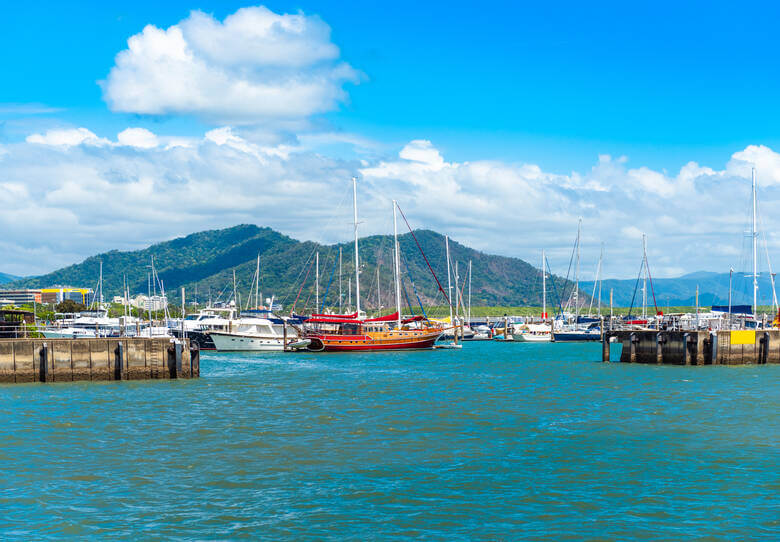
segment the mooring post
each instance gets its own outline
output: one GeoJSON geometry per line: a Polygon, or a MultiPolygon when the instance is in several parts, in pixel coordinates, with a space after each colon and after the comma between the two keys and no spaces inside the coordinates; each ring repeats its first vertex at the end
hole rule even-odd
{"type": "Polygon", "coordinates": [[[40,382],[48,382],[48,346],[45,341],[42,345],[40,353],[40,382]]]}
{"type": "Polygon", "coordinates": [[[717,331],[711,331],[710,334],[710,352],[711,356],[710,363],[713,364],[718,364],[718,342],[717,331]]]}
{"type": "Polygon", "coordinates": [[[609,333],[602,333],[602,362],[610,362],[610,346],[609,339],[610,341],[609,333]]]}
{"type": "Polygon", "coordinates": [[[123,341],[120,340],[115,351],[115,362],[114,375],[116,380],[124,380],[126,375],[124,370],[125,364],[124,362],[125,358],[125,350],[123,341]]]}
{"type": "Polygon", "coordinates": [[[639,339],[638,335],[635,333],[630,333],[630,355],[629,360],[632,364],[637,362],[637,350],[639,339]]]}
{"type": "Polygon", "coordinates": [[[666,338],[663,333],[658,332],[656,335],[656,364],[663,364],[663,345],[666,340],[666,338]]]}
{"type": "Polygon", "coordinates": [[[691,365],[690,344],[690,333],[684,333],[683,338],[683,365],[691,365]]]}
{"type": "Polygon", "coordinates": [[[200,351],[199,346],[197,342],[190,342],[190,374],[192,378],[199,377],[199,355],[200,351]]]}
{"type": "Polygon", "coordinates": [[[283,351],[286,352],[288,351],[288,341],[287,339],[288,335],[287,326],[287,322],[283,320],[283,351]]]}
{"type": "Polygon", "coordinates": [[[174,346],[175,350],[175,358],[176,374],[176,378],[182,378],[182,357],[183,346],[181,342],[177,341],[174,346]]]}
{"type": "Polygon", "coordinates": [[[766,364],[768,361],[769,343],[770,339],[769,332],[765,331],[760,341],[760,356],[759,363],[766,364]]]}

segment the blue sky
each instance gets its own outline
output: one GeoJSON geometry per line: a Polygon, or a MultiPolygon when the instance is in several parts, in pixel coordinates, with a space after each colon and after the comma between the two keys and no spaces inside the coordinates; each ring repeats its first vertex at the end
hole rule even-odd
{"type": "MultiPolygon", "coordinates": [[[[349,102],[326,117],[336,128],[403,143],[423,131],[454,159],[492,158],[535,162],[558,173],[589,166],[596,154],[628,155],[632,161],[656,168],[676,169],[689,160],[720,164],[732,149],[758,141],[771,146],[778,141],[780,73],[776,68],[779,42],[773,37],[779,8],[772,3],[737,11],[730,3],[655,3],[645,6],[616,3],[536,3],[496,2],[473,5],[436,2],[357,3],[335,2],[266,2],[273,11],[317,14],[330,25],[343,58],[366,75],[362,84],[349,87],[349,102]]],[[[150,23],[163,27],[174,24],[196,8],[223,18],[245,4],[240,2],[139,2],[128,4],[84,1],[75,7],[59,2],[33,2],[8,5],[0,41],[5,82],[0,89],[0,102],[37,102],[68,109],[60,117],[76,123],[89,118],[98,133],[103,125],[109,132],[127,120],[108,115],[96,80],[104,78],[128,37],[150,23]]],[[[159,130],[179,131],[182,119],[153,120],[159,130]]]]}
{"type": "MultiPolygon", "coordinates": [[[[32,2],[7,5],[0,35],[0,185],[30,212],[43,212],[62,221],[1,245],[12,257],[4,272],[38,273],[108,248],[133,248],[176,235],[243,221],[260,222],[300,237],[332,242],[349,232],[312,227],[281,199],[272,204],[254,197],[256,189],[285,191],[299,207],[302,196],[335,184],[357,172],[365,182],[366,215],[374,216],[390,196],[405,195],[423,226],[449,232],[475,247],[536,261],[542,247],[564,266],[579,216],[584,217],[584,248],[596,254],[602,242],[608,244],[607,275],[632,276],[642,232],[649,232],[659,277],[703,269],[726,270],[740,260],[750,166],[758,166],[764,206],[780,199],[780,142],[774,127],[780,123],[778,45],[774,32],[780,9],[774,4],[742,6],[715,3],[634,5],[626,3],[421,3],[267,2],[263,4],[280,22],[299,12],[307,29],[280,42],[251,43],[226,25],[235,13],[266,14],[246,2],[138,2],[132,4],[32,2]],[[182,186],[202,194],[217,186],[233,186],[237,197],[220,205],[177,214],[149,209],[148,193],[162,207],[180,195],[182,186]],[[128,47],[129,39],[168,55],[174,42],[151,46],[173,30],[184,29],[183,46],[196,58],[165,80],[164,64],[128,47]],[[248,72],[252,88],[279,91],[270,105],[222,100],[248,72]],[[193,95],[178,100],[177,77],[195,81],[193,95]],[[284,100],[289,80],[306,82],[301,93],[284,100]],[[233,32],[239,41],[211,51],[210,39],[229,39],[233,32]],[[125,207],[111,207],[119,189],[127,190],[125,207]],[[207,89],[216,77],[223,87],[207,89]]],[[[385,222],[366,220],[367,233],[384,230],[385,222]]],[[[301,217],[319,216],[320,208],[300,209],[301,217]]],[[[768,214],[767,230],[777,230],[768,214]]]]}

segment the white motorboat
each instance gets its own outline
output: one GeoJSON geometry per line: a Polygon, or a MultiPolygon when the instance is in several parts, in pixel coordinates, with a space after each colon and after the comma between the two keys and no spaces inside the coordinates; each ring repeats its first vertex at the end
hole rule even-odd
{"type": "MultiPolygon", "coordinates": [[[[232,321],[228,331],[209,331],[208,334],[211,338],[217,351],[284,351],[284,322],[278,323],[266,318],[250,317],[232,321]]],[[[288,345],[298,340],[298,334],[295,326],[287,325],[287,337],[288,345]]]]}
{"type": "Polygon", "coordinates": [[[514,341],[523,342],[551,342],[552,338],[551,327],[549,324],[527,324],[520,326],[516,326],[514,331],[512,334],[514,341]]]}

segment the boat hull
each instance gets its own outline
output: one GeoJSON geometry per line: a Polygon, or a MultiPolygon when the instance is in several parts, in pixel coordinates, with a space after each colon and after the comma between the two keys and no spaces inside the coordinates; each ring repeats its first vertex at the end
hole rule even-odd
{"type": "Polygon", "coordinates": [[[279,337],[243,335],[216,332],[212,332],[208,335],[211,335],[216,351],[220,352],[241,351],[284,351],[284,345],[283,338],[279,337]]]}
{"type": "Polygon", "coordinates": [[[555,342],[578,342],[597,341],[601,340],[601,336],[598,332],[597,334],[581,332],[561,332],[559,333],[555,333],[552,339],[555,342]]]}
{"type": "Polygon", "coordinates": [[[552,335],[548,333],[544,334],[522,333],[517,334],[513,334],[514,341],[519,342],[533,342],[537,343],[542,342],[552,342],[552,335]]]}
{"type": "Polygon", "coordinates": [[[346,338],[340,337],[336,339],[332,338],[313,336],[306,337],[312,341],[306,349],[317,352],[344,352],[367,351],[409,350],[432,349],[439,335],[437,334],[415,339],[410,339],[402,341],[376,341],[369,338],[346,338]]]}

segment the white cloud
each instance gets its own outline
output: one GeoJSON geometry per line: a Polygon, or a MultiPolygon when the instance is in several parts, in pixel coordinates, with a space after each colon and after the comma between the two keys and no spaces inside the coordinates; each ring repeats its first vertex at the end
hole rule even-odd
{"type": "Polygon", "coordinates": [[[192,114],[211,120],[248,124],[272,120],[299,120],[333,109],[347,98],[342,86],[347,82],[357,82],[358,74],[348,64],[338,61],[339,50],[330,40],[330,28],[318,18],[300,14],[276,14],[264,7],[241,8],[221,22],[199,11],[192,12],[189,17],[166,29],[149,25],[128,40],[128,48],[116,55],[115,64],[103,85],[105,99],[113,111],[155,115],[176,114],[192,114]]]}
{"type": "Polygon", "coordinates": [[[31,134],[25,139],[29,143],[54,146],[70,147],[83,144],[95,146],[105,145],[109,144],[108,140],[99,137],[89,130],[83,127],[81,128],[55,129],[47,131],[43,134],[31,134]]]}
{"type": "MultiPolygon", "coordinates": [[[[396,157],[364,158],[360,161],[335,158],[293,143],[274,145],[252,143],[233,128],[221,127],[175,146],[172,140],[138,128],[123,130],[113,143],[84,128],[32,134],[25,143],[6,144],[0,183],[0,228],[6,233],[0,247],[6,256],[3,271],[23,274],[46,271],[81,259],[102,250],[135,248],[178,235],[245,222],[265,224],[298,238],[332,242],[350,238],[350,176],[360,173],[359,200],[363,234],[391,232],[390,199],[397,199],[414,227],[431,228],[481,250],[537,261],[542,248],[546,248],[554,270],[564,273],[579,217],[583,218],[582,277],[592,276],[601,243],[606,245],[605,273],[609,276],[630,276],[636,272],[641,254],[641,234],[647,232],[652,270],[657,277],[683,270],[724,269],[736,265],[749,197],[749,160],[754,158],[766,166],[780,159],[770,148],[751,147],[734,153],[723,170],[687,163],[675,176],[643,167],[631,167],[625,158],[600,157],[591,170],[564,175],[550,173],[535,165],[482,160],[466,162],[450,161],[428,140],[414,140],[396,151],[396,157]],[[29,221],[29,216],[46,216],[46,221],[29,221]]],[[[767,181],[761,195],[762,208],[773,208],[780,195],[767,181]]],[[[772,251],[778,245],[770,233],[780,229],[780,221],[768,212],[764,217],[772,251]]],[[[761,167],[758,178],[772,178],[761,167]]]]}
{"type": "Polygon", "coordinates": [[[141,128],[128,128],[117,134],[117,140],[120,145],[135,147],[146,149],[157,147],[159,145],[159,141],[156,135],[147,129],[141,128]]]}

